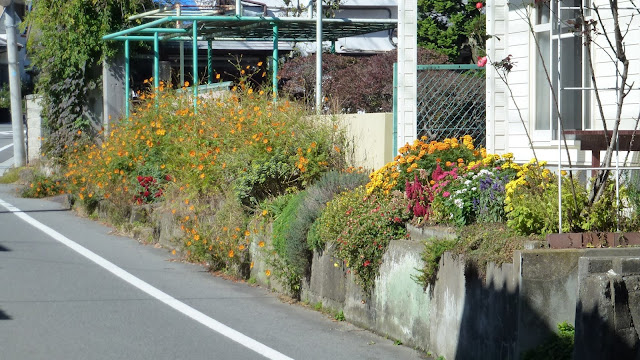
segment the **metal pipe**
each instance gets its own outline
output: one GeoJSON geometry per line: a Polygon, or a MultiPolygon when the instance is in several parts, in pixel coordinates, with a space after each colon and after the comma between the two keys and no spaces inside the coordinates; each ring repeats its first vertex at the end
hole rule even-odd
{"type": "Polygon", "coordinates": [[[129,50],[130,46],[129,40],[125,40],[124,43],[125,78],[125,115],[127,120],[130,115],[130,101],[131,97],[130,92],[131,92],[130,87],[130,54],[129,50]]]}
{"type": "Polygon", "coordinates": [[[120,36],[109,40],[125,41],[127,40],[136,41],[154,41],[155,37],[153,36],[120,36]]]}
{"type": "Polygon", "coordinates": [[[213,83],[213,71],[212,50],[212,41],[208,39],[207,44],[207,65],[208,79],[208,83],[211,84],[213,83]]]}
{"type": "Polygon", "coordinates": [[[102,39],[105,40],[110,40],[116,37],[126,35],[140,31],[141,29],[150,28],[171,21],[171,16],[166,18],[159,19],[151,22],[134,27],[103,36],[102,39]]]}
{"type": "Polygon", "coordinates": [[[193,98],[194,113],[197,113],[197,108],[198,86],[199,82],[198,77],[198,47],[197,40],[198,42],[197,35],[197,20],[194,20],[192,29],[193,33],[193,41],[192,46],[193,44],[192,54],[193,60],[192,58],[193,70],[193,85],[192,83],[193,88],[194,100],[193,98]]]}
{"type": "Polygon", "coordinates": [[[323,29],[322,8],[321,0],[316,0],[316,80],[315,99],[316,113],[319,114],[321,113],[322,100],[322,33],[323,29]]]}
{"type": "Polygon", "coordinates": [[[11,117],[12,122],[14,163],[15,168],[26,166],[26,158],[24,130],[22,115],[21,75],[18,63],[19,63],[16,39],[16,24],[18,17],[15,10],[13,1],[5,10],[5,21],[7,48],[8,72],[9,73],[11,117]]]}
{"type": "Polygon", "coordinates": [[[237,17],[241,17],[242,15],[242,7],[241,0],[236,0],[235,3],[235,13],[237,17]]]}
{"type": "Polygon", "coordinates": [[[189,32],[185,29],[164,28],[147,28],[139,30],[142,33],[187,33],[189,32]]]}
{"type": "MultiPolygon", "coordinates": [[[[559,222],[559,226],[558,233],[562,233],[562,176],[560,176],[560,171],[562,160],[562,141],[561,106],[561,94],[562,90],[558,90],[557,95],[557,126],[558,148],[558,208],[559,212],[558,216],[559,222]]],[[[557,51],[557,80],[558,84],[557,88],[561,89],[561,62],[562,58],[561,51],[561,18],[559,12],[554,12],[558,30],[556,47],[557,51]]],[[[550,51],[551,55],[554,51],[550,51]]],[[[550,116],[550,124],[552,118],[550,116]]],[[[552,48],[553,44],[549,46],[552,48]]],[[[550,102],[550,99],[546,100],[550,102]]]]}
{"type": "Polygon", "coordinates": [[[272,73],[273,78],[272,83],[272,88],[273,98],[275,102],[277,100],[278,92],[278,68],[279,64],[278,61],[279,57],[278,50],[278,25],[274,23],[273,26],[273,50],[272,73]]]}
{"type": "Polygon", "coordinates": [[[153,83],[154,87],[154,91],[156,95],[156,102],[157,100],[159,89],[159,36],[157,32],[154,36],[154,52],[153,75],[154,79],[153,83]]]}
{"type": "Polygon", "coordinates": [[[150,15],[158,14],[167,10],[171,8],[169,7],[165,7],[163,8],[157,9],[133,15],[127,18],[129,21],[138,19],[146,17],[150,15]]]}
{"type": "MultiPolygon", "coordinates": [[[[185,68],[184,59],[184,41],[180,41],[179,48],[179,75],[180,87],[184,86],[185,81],[184,68],[185,68]]],[[[178,17],[182,15],[182,9],[181,5],[178,4],[176,9],[178,17]]],[[[182,22],[180,21],[176,21],[176,27],[180,27],[182,26],[182,22]]]]}

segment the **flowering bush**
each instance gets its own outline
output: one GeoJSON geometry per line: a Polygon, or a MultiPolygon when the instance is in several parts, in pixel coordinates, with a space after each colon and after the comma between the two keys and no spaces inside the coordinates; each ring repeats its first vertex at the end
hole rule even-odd
{"type": "Polygon", "coordinates": [[[392,161],[370,175],[371,180],[366,188],[369,194],[378,191],[388,194],[393,190],[402,190],[407,181],[414,181],[412,172],[422,168],[429,175],[435,170],[438,164],[450,169],[462,166],[467,163],[481,159],[486,153],[485,149],[475,150],[471,136],[467,135],[460,139],[454,138],[446,138],[442,142],[434,141],[427,143],[425,138],[416,141],[411,145],[407,144],[399,149],[399,155],[392,161]]]}
{"type": "MultiPolygon", "coordinates": [[[[351,192],[339,196],[337,202],[344,196],[349,199],[347,208],[342,214],[334,214],[334,218],[341,215],[342,220],[339,224],[339,234],[335,241],[337,246],[336,255],[343,263],[349,269],[356,275],[356,281],[366,293],[373,288],[375,279],[382,261],[382,257],[390,241],[406,237],[406,230],[404,223],[408,218],[407,206],[402,196],[393,196],[381,194],[367,195],[365,189],[361,187],[351,192]]],[[[329,212],[333,209],[344,210],[342,206],[328,206],[329,212]]]]}
{"type": "Polygon", "coordinates": [[[142,103],[133,110],[131,117],[114,124],[101,144],[89,145],[75,144],[67,153],[65,175],[71,192],[82,202],[89,198],[95,201],[105,199],[121,207],[137,203],[148,203],[162,200],[182,226],[184,248],[193,260],[204,260],[223,268],[245,264],[247,244],[246,213],[251,212],[263,198],[303,188],[332,168],[344,166],[343,140],[332,124],[314,122],[303,107],[282,98],[275,103],[266,91],[254,88],[241,77],[239,84],[225,97],[198,97],[196,112],[193,97],[186,90],[176,91],[161,84],[158,93],[141,94],[142,103]]]}
{"type": "Polygon", "coordinates": [[[471,162],[467,167],[455,168],[447,172],[442,170],[439,165],[432,175],[433,189],[436,194],[434,198],[434,207],[437,220],[462,225],[474,222],[496,222],[503,221],[505,213],[504,209],[505,185],[515,174],[517,165],[512,163],[512,154],[506,154],[502,156],[487,154],[481,161],[471,162]]]}

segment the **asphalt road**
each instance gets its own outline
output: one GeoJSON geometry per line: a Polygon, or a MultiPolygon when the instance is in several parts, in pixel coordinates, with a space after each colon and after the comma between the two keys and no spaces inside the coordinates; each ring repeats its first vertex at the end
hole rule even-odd
{"type": "Polygon", "coordinates": [[[97,222],[77,217],[55,201],[15,198],[12,186],[0,185],[0,360],[29,359],[263,359],[424,359],[423,354],[343,322],[337,322],[320,313],[301,306],[284,303],[268,290],[212,276],[202,267],[172,259],[166,250],[140,244],[129,238],[112,235],[112,229],[97,222]]]}
{"type": "Polygon", "coordinates": [[[5,163],[13,157],[13,145],[12,147],[13,141],[12,134],[13,134],[12,130],[11,123],[4,122],[0,124],[0,164],[5,163]]]}

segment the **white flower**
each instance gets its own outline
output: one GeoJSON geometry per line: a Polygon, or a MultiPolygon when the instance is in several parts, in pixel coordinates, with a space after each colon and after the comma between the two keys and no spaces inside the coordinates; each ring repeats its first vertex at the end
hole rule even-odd
{"type": "Polygon", "coordinates": [[[466,185],[469,185],[473,182],[471,180],[467,180],[463,183],[466,185]]]}
{"type": "Polygon", "coordinates": [[[472,187],[471,190],[472,191],[476,191],[477,188],[476,187],[472,187]]]}
{"type": "Polygon", "coordinates": [[[463,207],[463,203],[462,199],[455,199],[454,202],[454,204],[460,208],[462,208],[463,207]]]}

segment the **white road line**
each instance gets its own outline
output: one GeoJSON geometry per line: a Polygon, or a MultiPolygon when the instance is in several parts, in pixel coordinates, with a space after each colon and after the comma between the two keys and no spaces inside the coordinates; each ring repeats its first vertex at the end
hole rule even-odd
{"type": "Polygon", "coordinates": [[[13,143],[0,148],[0,152],[5,150],[13,146],[13,144],[13,143]]]}
{"type": "Polygon", "coordinates": [[[201,312],[156,288],[131,274],[97,254],[68,238],[51,228],[45,225],[23,212],[15,206],[0,199],[0,205],[20,218],[32,226],[40,230],[57,241],[63,244],[135,287],[196,321],[224,336],[269,359],[280,360],[293,360],[293,359],[235,330],[223,324],[201,312]]]}

